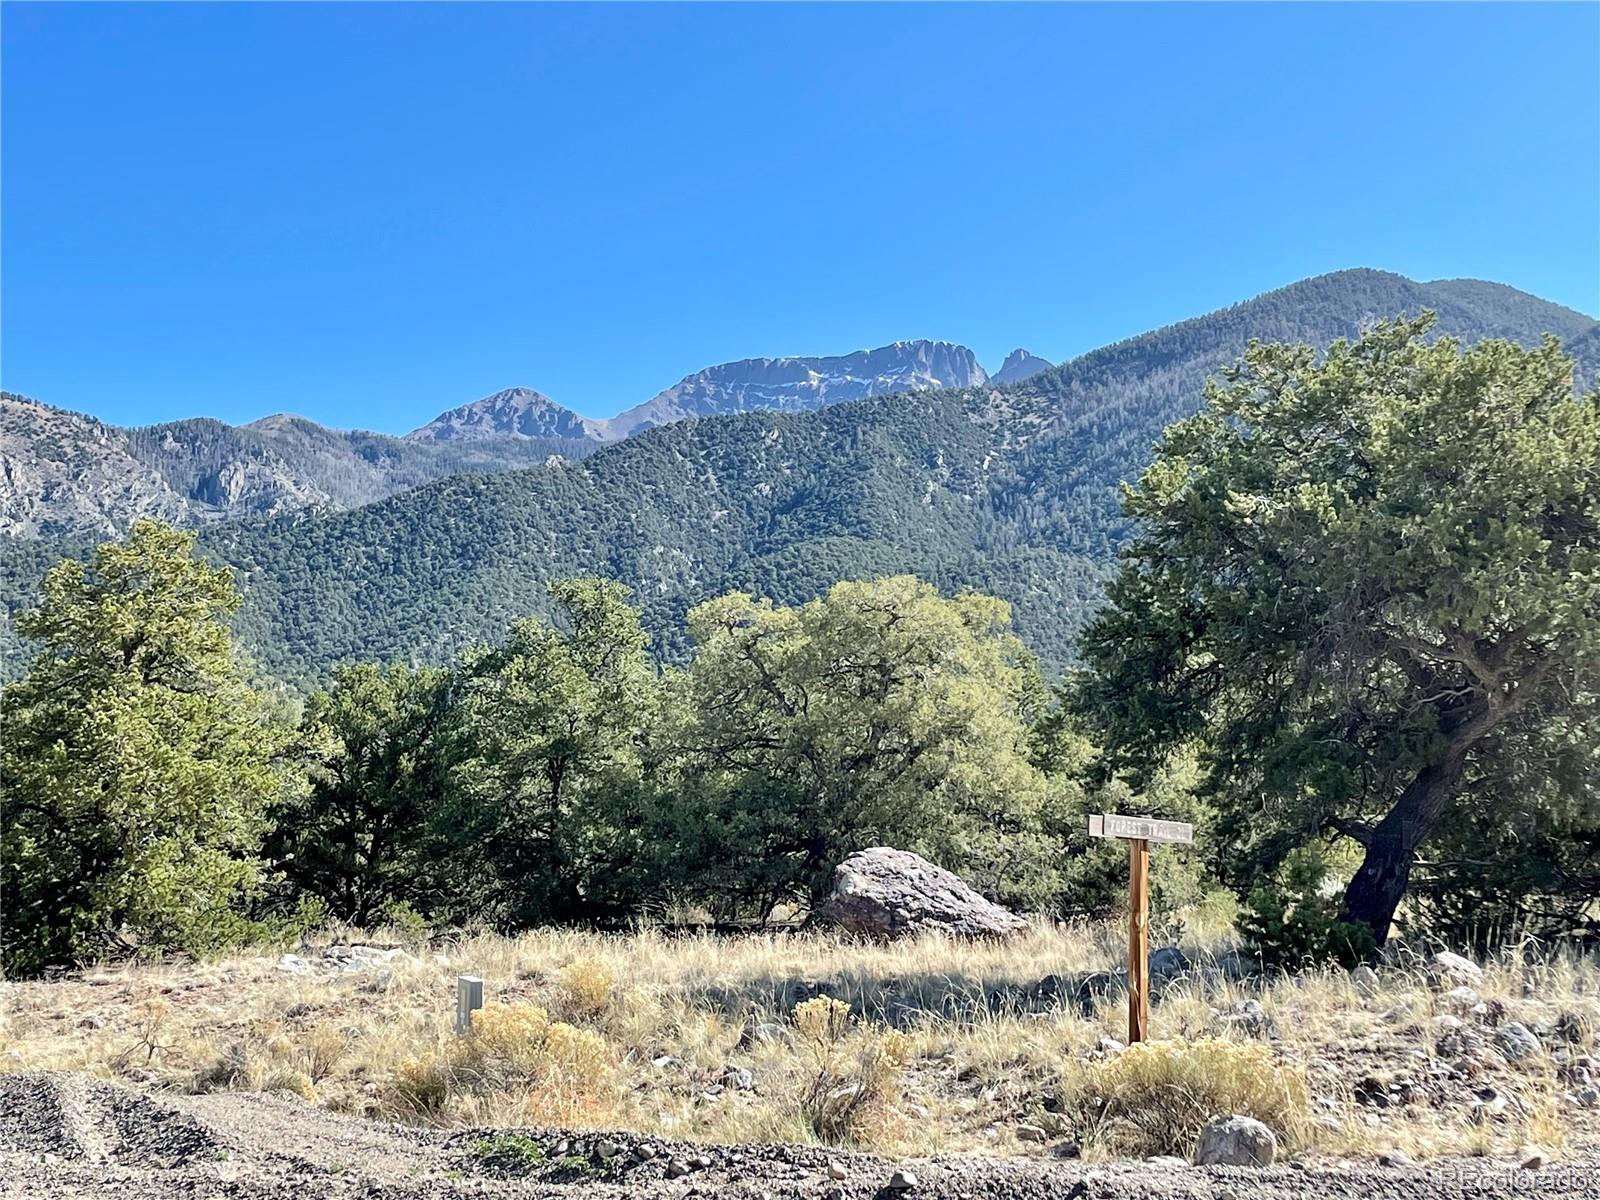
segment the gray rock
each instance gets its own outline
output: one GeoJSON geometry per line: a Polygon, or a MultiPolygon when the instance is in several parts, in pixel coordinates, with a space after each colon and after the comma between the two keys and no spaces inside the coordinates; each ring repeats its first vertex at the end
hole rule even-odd
{"type": "Polygon", "coordinates": [[[1496,1029],[1494,1040],[1502,1055],[1510,1062],[1521,1062],[1540,1053],[1542,1047],[1540,1041],[1527,1027],[1519,1022],[1510,1022],[1496,1029]]]}
{"type": "Polygon", "coordinates": [[[917,1176],[911,1171],[907,1169],[897,1169],[891,1176],[886,1186],[889,1190],[899,1192],[914,1190],[920,1184],[917,1176]]]}
{"type": "Polygon", "coordinates": [[[1241,1115],[1213,1118],[1202,1128],[1194,1160],[1197,1165],[1254,1166],[1271,1166],[1277,1153],[1277,1138],[1271,1129],[1261,1122],[1241,1115]]]}
{"type": "Polygon", "coordinates": [[[1430,985],[1439,990],[1460,986],[1479,987],[1485,982],[1481,968],[1467,958],[1447,951],[1440,951],[1434,955],[1427,965],[1427,973],[1430,985]]]}
{"type": "Polygon", "coordinates": [[[1149,972],[1154,977],[1159,977],[1176,975],[1188,970],[1190,963],[1186,955],[1177,947],[1164,947],[1152,951],[1149,956],[1149,972]]]}
{"type": "Polygon", "coordinates": [[[1487,1011],[1477,992],[1470,987],[1463,985],[1451,989],[1444,997],[1445,1004],[1456,1014],[1474,1014],[1481,1015],[1487,1011]]]}
{"type": "Polygon", "coordinates": [[[844,1165],[837,1160],[831,1158],[826,1165],[826,1173],[829,1178],[835,1180],[843,1180],[847,1178],[848,1172],[844,1165]]]}
{"type": "Polygon", "coordinates": [[[897,937],[935,930],[958,936],[999,938],[1016,935],[1027,929],[1027,921],[976,892],[953,874],[912,853],[885,847],[877,847],[852,854],[836,867],[831,895],[816,909],[816,916],[850,931],[875,937],[897,937]]]}
{"type": "Polygon", "coordinates": [[[1222,1024],[1239,1030],[1249,1036],[1260,1036],[1270,1028],[1270,1022],[1261,1003],[1252,997],[1235,1002],[1229,1012],[1219,1019],[1222,1024]]]}
{"type": "Polygon", "coordinates": [[[1380,989],[1380,980],[1375,970],[1370,966],[1364,963],[1356,966],[1350,973],[1351,982],[1357,993],[1364,998],[1369,998],[1376,995],[1380,989]]]}

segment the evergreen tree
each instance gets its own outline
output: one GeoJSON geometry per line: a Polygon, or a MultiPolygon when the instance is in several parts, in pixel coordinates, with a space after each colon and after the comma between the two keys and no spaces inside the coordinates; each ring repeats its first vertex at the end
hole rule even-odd
{"type": "Polygon", "coordinates": [[[30,974],[135,946],[165,947],[202,954],[236,942],[254,932],[245,907],[262,876],[258,853],[265,809],[287,786],[279,755],[284,735],[268,721],[268,705],[247,684],[225,623],[239,602],[228,571],[213,568],[194,554],[194,535],[141,520],[125,542],[101,545],[90,562],[63,560],[45,576],[40,605],[18,621],[19,630],[40,648],[27,677],[6,689],[0,745],[0,916],[6,971],[30,974]]]}
{"type": "MultiPolygon", "coordinates": [[[[1464,351],[1454,339],[1428,340],[1432,317],[1377,325],[1355,342],[1335,342],[1321,358],[1308,346],[1254,344],[1239,365],[1208,387],[1205,411],[1171,428],[1125,507],[1139,529],[1084,648],[1094,672],[1084,693],[1117,765],[1140,766],[1198,742],[1222,814],[1219,830],[1242,886],[1320,833],[1354,840],[1364,851],[1339,915],[1384,940],[1423,850],[1440,829],[1502,828],[1523,753],[1537,747],[1558,769],[1541,775],[1540,810],[1579,849],[1600,825],[1593,779],[1596,668],[1600,665],[1600,401],[1574,395],[1573,368],[1552,337],[1536,350],[1491,340],[1464,351]]],[[[1525,861],[1541,844],[1530,836],[1516,851],[1525,861]]]]}

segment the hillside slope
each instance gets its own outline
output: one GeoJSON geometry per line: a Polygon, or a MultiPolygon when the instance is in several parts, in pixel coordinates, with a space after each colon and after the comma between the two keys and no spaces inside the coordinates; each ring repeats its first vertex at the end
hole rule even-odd
{"type": "MultiPolygon", "coordinates": [[[[1424,285],[1390,274],[1362,269],[1309,279],[1243,303],[1098,350],[1013,385],[882,396],[805,413],[760,413],[680,422],[644,432],[585,459],[507,474],[447,479],[360,509],[321,518],[219,526],[203,535],[211,551],[240,568],[248,599],[241,630],[271,671],[303,682],[350,658],[441,659],[471,642],[497,637],[513,617],[547,609],[547,582],[573,573],[594,572],[630,583],[663,652],[674,658],[686,652],[681,620],[686,607],[734,587],[790,602],[812,596],[836,579],[911,570],[948,588],[974,585],[1012,601],[1020,633],[1052,669],[1069,661],[1072,637],[1095,602],[1125,531],[1118,506],[1118,484],[1139,474],[1161,429],[1198,406],[1205,378],[1256,338],[1325,344],[1376,317],[1433,308],[1441,331],[1472,340],[1495,334],[1533,343],[1547,329],[1593,353],[1600,348],[1593,319],[1508,288],[1466,281],[1424,285]]],[[[41,555],[15,556],[20,571],[36,570],[41,555]]]]}
{"type": "Polygon", "coordinates": [[[415,443],[368,432],[330,430],[303,418],[280,414],[238,428],[204,417],[139,428],[122,428],[13,394],[0,395],[0,535],[15,537],[112,535],[140,516],[153,516],[179,525],[195,526],[231,518],[275,516],[307,509],[356,507],[442,477],[466,472],[504,470],[541,463],[552,454],[581,457],[593,443],[561,437],[499,440],[458,445],[415,443]]]}

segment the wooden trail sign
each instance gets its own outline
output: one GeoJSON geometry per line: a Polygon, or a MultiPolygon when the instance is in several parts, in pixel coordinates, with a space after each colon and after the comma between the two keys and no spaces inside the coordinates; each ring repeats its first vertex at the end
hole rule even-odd
{"type": "Polygon", "coordinates": [[[1188,823],[1112,814],[1090,815],[1088,832],[1091,837],[1114,837],[1126,840],[1129,846],[1130,905],[1128,951],[1128,1043],[1146,1040],[1149,1024],[1149,987],[1148,956],[1149,907],[1148,888],[1150,843],[1193,843],[1193,825],[1188,823]]]}

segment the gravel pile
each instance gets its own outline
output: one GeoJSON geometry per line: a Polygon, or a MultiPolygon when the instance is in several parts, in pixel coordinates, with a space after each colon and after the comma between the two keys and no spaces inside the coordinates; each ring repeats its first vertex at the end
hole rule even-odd
{"type": "Polygon", "coordinates": [[[1194,1166],[1179,1159],[1091,1164],[1042,1156],[999,1158],[953,1156],[905,1162],[811,1146],[705,1146],[621,1133],[479,1129],[447,1133],[355,1120],[285,1097],[246,1092],[158,1098],[71,1073],[0,1075],[0,1197],[10,1200],[96,1196],[97,1200],[303,1200],[512,1200],[936,1200],[1131,1200],[1136,1196],[1192,1200],[1391,1197],[1401,1200],[1454,1200],[1524,1192],[1551,1197],[1600,1197],[1600,1160],[1592,1153],[1575,1162],[1542,1162],[1535,1168],[1483,1158],[1420,1167],[1396,1155],[1386,1163],[1293,1163],[1268,1166],[1194,1166]]]}

